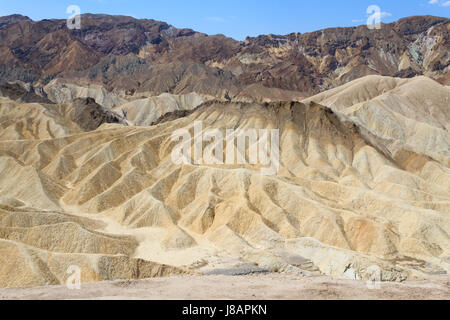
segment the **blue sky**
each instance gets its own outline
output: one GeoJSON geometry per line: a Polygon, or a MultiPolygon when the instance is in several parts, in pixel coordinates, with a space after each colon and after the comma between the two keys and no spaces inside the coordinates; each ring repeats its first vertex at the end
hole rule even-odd
{"type": "Polygon", "coordinates": [[[383,13],[383,22],[391,22],[403,17],[414,15],[432,15],[449,17],[450,11],[450,0],[320,0],[227,0],[223,1],[205,0],[150,0],[144,1],[128,0],[0,0],[0,16],[15,13],[26,15],[35,20],[40,20],[46,18],[67,18],[66,8],[70,5],[78,5],[83,13],[100,13],[129,15],[138,18],[149,18],[166,22],[179,28],[185,27],[209,34],[216,34],[220,33],[242,41],[247,36],[256,36],[262,34],[287,34],[293,32],[308,32],[330,27],[341,27],[365,24],[368,16],[366,10],[369,5],[378,5],[383,13]]]}

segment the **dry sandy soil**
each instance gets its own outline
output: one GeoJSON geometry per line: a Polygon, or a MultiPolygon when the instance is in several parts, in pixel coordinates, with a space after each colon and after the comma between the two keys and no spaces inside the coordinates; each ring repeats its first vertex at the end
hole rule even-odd
{"type": "MultiPolygon", "coordinates": [[[[209,100],[194,108],[202,97],[165,95],[125,105],[129,127],[109,109],[85,98],[62,104],[26,103],[0,97],[0,272],[0,288],[60,285],[66,282],[68,267],[80,267],[83,283],[164,277],[221,274],[216,270],[261,269],[275,273],[304,275],[319,274],[337,279],[368,280],[377,269],[383,281],[403,281],[450,274],[450,88],[423,76],[410,79],[368,76],[300,102],[251,103],[236,101],[209,100]],[[263,155],[261,165],[239,162],[233,149],[229,164],[181,163],[171,158],[180,145],[172,139],[173,132],[185,132],[188,152],[198,137],[196,123],[200,123],[205,132],[219,132],[217,141],[203,144],[205,155],[226,142],[223,138],[227,130],[278,130],[276,143],[269,142],[279,154],[270,151],[272,161],[264,161],[268,156],[263,135],[246,145],[244,155],[263,155]],[[270,175],[261,174],[272,166],[279,168],[270,175]],[[162,115],[154,124],[150,114],[162,115]]],[[[218,148],[216,160],[225,159],[224,149],[218,148]]],[[[109,296],[99,289],[93,286],[96,295],[109,296]]],[[[231,290],[251,297],[251,292],[231,290]]],[[[286,296],[285,285],[276,284],[286,296]]],[[[199,290],[200,297],[214,298],[199,290]]],[[[221,287],[212,281],[211,291],[221,287]]],[[[180,298],[186,296],[176,285],[180,298]]],[[[165,297],[171,297],[164,284],[165,297]]],[[[328,297],[325,285],[322,297],[328,297]]],[[[251,287],[243,281],[243,288],[251,287]]],[[[421,288],[419,293],[428,296],[421,288]]]]}
{"type": "Polygon", "coordinates": [[[70,290],[63,286],[55,286],[0,289],[0,299],[103,299],[112,300],[116,299],[177,300],[185,299],[194,300],[267,300],[275,299],[292,300],[316,300],[320,299],[345,300],[405,300],[409,299],[426,300],[450,300],[450,280],[448,276],[437,276],[427,280],[413,280],[402,283],[390,283],[384,282],[380,284],[380,289],[368,289],[366,281],[342,280],[334,280],[327,277],[304,277],[280,274],[227,276],[222,275],[178,277],[138,280],[115,281],[83,284],[80,290],[70,290]]]}

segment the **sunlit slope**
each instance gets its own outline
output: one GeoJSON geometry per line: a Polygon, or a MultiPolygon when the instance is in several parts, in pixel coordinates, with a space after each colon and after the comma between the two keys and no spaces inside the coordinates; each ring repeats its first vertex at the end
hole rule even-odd
{"type": "MultiPolygon", "coordinates": [[[[125,126],[121,124],[104,124],[94,131],[69,132],[71,121],[61,125],[64,135],[32,135],[0,140],[0,188],[1,200],[0,231],[2,254],[11,258],[1,263],[0,286],[34,285],[61,282],[67,265],[82,264],[89,275],[84,281],[176,274],[182,272],[205,272],[244,265],[276,271],[306,274],[317,272],[341,278],[367,279],[374,264],[380,268],[383,280],[402,280],[408,277],[449,272],[450,242],[450,172],[444,148],[447,143],[448,106],[432,102],[422,118],[414,118],[402,101],[389,110],[390,114],[434,128],[427,139],[412,139],[405,142],[380,130],[386,117],[372,117],[369,122],[346,110],[358,103],[367,103],[380,96],[380,92],[369,93],[359,100],[351,98],[351,105],[329,103],[325,98],[320,102],[344,113],[340,114],[314,103],[251,103],[210,101],[190,110],[166,114],[155,125],[148,127],[125,126]],[[201,121],[204,129],[280,129],[280,166],[275,175],[261,175],[262,165],[174,164],[171,155],[177,144],[170,138],[175,130],[186,129],[193,134],[195,121],[201,121]],[[33,277],[24,272],[10,280],[16,265],[23,264],[35,272],[33,277]],[[136,264],[146,264],[146,273],[133,273],[136,264]],[[117,272],[103,272],[104,263],[117,272]]],[[[379,87],[391,91],[400,88],[398,84],[382,83],[379,87]]],[[[408,125],[401,123],[400,130],[408,130],[408,125]]],[[[400,80],[413,85],[415,80],[400,80]]],[[[448,91],[441,96],[448,99],[448,91]]]]}
{"type": "Polygon", "coordinates": [[[312,101],[325,105],[336,111],[343,113],[353,118],[378,136],[390,139],[396,144],[391,147],[392,153],[399,146],[424,154],[448,166],[450,157],[450,124],[450,88],[423,76],[410,79],[404,79],[376,76],[368,76],[351,82],[343,86],[322,93],[304,100],[306,103],[312,101]]]}

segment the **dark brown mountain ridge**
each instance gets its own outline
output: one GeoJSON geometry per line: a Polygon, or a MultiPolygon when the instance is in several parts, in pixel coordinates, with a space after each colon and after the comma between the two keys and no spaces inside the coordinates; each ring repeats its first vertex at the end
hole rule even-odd
{"type": "Polygon", "coordinates": [[[59,19],[33,21],[27,17],[16,15],[0,18],[0,81],[21,81],[44,85],[54,78],[62,78],[69,82],[82,85],[97,83],[108,89],[119,89],[130,93],[149,92],[153,94],[168,92],[177,94],[193,92],[224,98],[232,98],[239,95],[252,96],[263,91],[286,98],[297,95],[308,96],[364,76],[373,74],[386,76],[409,77],[417,75],[425,75],[445,84],[449,84],[450,19],[444,17],[422,16],[405,18],[389,24],[383,24],[381,30],[370,30],[365,26],[342,28],[332,28],[304,34],[296,33],[283,36],[277,35],[264,35],[239,41],[220,35],[211,36],[188,29],[178,29],[163,22],[148,19],[142,20],[121,16],[82,14],[82,30],[69,30],[66,26],[66,20],[59,19]]]}

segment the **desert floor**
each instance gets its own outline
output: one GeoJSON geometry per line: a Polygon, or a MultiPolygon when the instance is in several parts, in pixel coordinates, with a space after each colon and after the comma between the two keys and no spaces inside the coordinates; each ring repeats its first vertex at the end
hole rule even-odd
{"type": "Polygon", "coordinates": [[[450,300],[450,278],[446,276],[438,276],[425,280],[413,280],[402,283],[381,283],[380,289],[369,290],[365,281],[342,280],[336,280],[325,277],[303,277],[281,274],[229,276],[221,275],[160,278],[134,281],[117,281],[83,284],[80,290],[70,290],[63,286],[56,286],[0,289],[0,299],[112,299],[181,300],[185,299],[196,300],[259,300],[279,299],[288,300],[308,300],[327,299],[340,300],[355,299],[372,300],[439,299],[450,300]]]}

